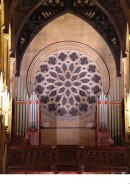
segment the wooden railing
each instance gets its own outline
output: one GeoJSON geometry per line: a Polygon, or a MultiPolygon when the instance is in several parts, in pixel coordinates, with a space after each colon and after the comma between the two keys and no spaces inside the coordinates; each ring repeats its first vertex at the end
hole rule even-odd
{"type": "Polygon", "coordinates": [[[44,172],[50,172],[57,173],[63,171],[74,171],[78,173],[90,172],[94,171],[95,172],[102,171],[124,173],[129,173],[128,160],[128,153],[125,147],[122,146],[118,147],[114,146],[110,147],[96,146],[93,147],[89,146],[67,146],[62,146],[28,146],[22,146],[24,147],[18,146],[11,146],[9,150],[8,157],[8,173],[27,172],[31,171],[44,172]]]}

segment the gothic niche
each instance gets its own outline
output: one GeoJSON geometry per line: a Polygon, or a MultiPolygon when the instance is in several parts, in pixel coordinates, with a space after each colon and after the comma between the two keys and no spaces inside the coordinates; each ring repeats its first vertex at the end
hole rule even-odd
{"type": "Polygon", "coordinates": [[[61,52],[55,53],[51,55],[44,61],[40,65],[35,75],[34,89],[40,100],[44,108],[48,112],[48,116],[53,117],[61,116],[67,118],[76,117],[81,118],[87,116],[88,112],[94,108],[98,97],[102,90],[102,79],[101,74],[96,63],[89,58],[83,54],[73,50],[62,50],[61,52]]]}

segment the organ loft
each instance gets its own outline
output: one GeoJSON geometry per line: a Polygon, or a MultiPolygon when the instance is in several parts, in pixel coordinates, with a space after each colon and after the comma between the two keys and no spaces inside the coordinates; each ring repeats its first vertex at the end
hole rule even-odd
{"type": "Polygon", "coordinates": [[[114,174],[130,173],[130,0],[21,0],[0,0],[0,174],[34,174],[39,173],[44,174],[60,174],[64,173],[87,174],[91,173],[96,174],[114,174]]]}

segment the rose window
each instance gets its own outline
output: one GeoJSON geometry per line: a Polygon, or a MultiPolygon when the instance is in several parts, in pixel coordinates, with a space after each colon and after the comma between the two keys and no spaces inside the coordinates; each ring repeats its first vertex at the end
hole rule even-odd
{"type": "Polygon", "coordinates": [[[87,115],[88,112],[94,108],[98,97],[102,90],[102,78],[97,65],[93,61],[83,54],[76,51],[61,51],[50,56],[44,61],[42,63],[39,67],[35,75],[35,79],[34,88],[36,93],[40,100],[43,110],[46,110],[51,118],[53,116],[60,116],[68,118],[78,116],[82,116],[87,115]]]}

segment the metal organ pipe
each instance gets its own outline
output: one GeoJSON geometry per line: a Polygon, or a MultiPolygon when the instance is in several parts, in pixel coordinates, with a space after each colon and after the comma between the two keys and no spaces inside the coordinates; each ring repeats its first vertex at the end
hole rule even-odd
{"type": "MultiPolygon", "coordinates": [[[[111,104],[111,134],[113,139],[114,137],[114,112],[113,114],[114,110],[114,106],[115,105],[111,104]]],[[[113,101],[113,92],[112,90],[110,94],[112,95],[110,95],[111,97],[111,101],[113,101]]]]}
{"type": "MultiPolygon", "coordinates": [[[[99,124],[98,125],[100,130],[102,126],[101,118],[102,120],[101,116],[102,118],[102,104],[100,102],[99,107],[99,124]]],[[[101,101],[101,94],[99,97],[99,101],[101,101]]]]}
{"type": "Polygon", "coordinates": [[[35,94],[34,91],[32,97],[33,95],[33,128],[35,128],[35,110],[36,112],[35,105],[36,105],[35,102],[35,94]]]}
{"type": "Polygon", "coordinates": [[[108,101],[106,97],[102,92],[101,95],[99,96],[98,111],[98,124],[100,129],[108,129],[110,138],[113,138],[115,142],[115,143],[120,144],[121,138],[121,110],[120,93],[120,80],[118,77],[116,83],[111,91],[110,90],[110,95],[108,97],[108,101]]]}
{"type": "Polygon", "coordinates": [[[25,135],[30,128],[37,129],[38,127],[39,118],[39,114],[36,114],[40,112],[38,110],[39,106],[38,99],[34,91],[30,98],[26,95],[26,91],[24,89],[22,84],[21,83],[20,78],[18,78],[17,83],[17,97],[15,105],[15,126],[16,134],[19,135],[25,135]]]}
{"type": "MultiPolygon", "coordinates": [[[[23,116],[23,105],[21,103],[20,108],[20,130],[19,128],[20,132],[20,136],[22,134],[22,130],[23,116]]],[[[20,100],[24,99],[23,98],[23,85],[21,85],[20,96],[20,100]]]]}
{"type": "MultiPolygon", "coordinates": [[[[25,134],[27,132],[28,128],[28,124],[29,120],[28,116],[29,112],[28,113],[29,107],[29,105],[27,102],[25,106],[25,113],[26,111],[25,115],[26,113],[25,120],[25,134]]],[[[27,94],[26,96],[26,101],[28,102],[29,100],[29,98],[27,94]]]]}
{"type": "MultiPolygon", "coordinates": [[[[121,131],[120,133],[121,128],[120,123],[121,123],[120,118],[120,107],[121,106],[117,105],[117,136],[118,140],[117,140],[119,144],[120,142],[120,137],[121,131]]],[[[117,99],[115,100],[120,101],[120,78],[117,78],[117,99]]]]}
{"type": "MultiPolygon", "coordinates": [[[[20,113],[20,106],[21,105],[17,104],[17,112],[16,123],[17,135],[19,135],[19,129],[20,117],[19,119],[20,113]]],[[[20,78],[18,78],[18,84],[17,97],[18,102],[20,99],[20,78]]]]}
{"type": "MultiPolygon", "coordinates": [[[[109,135],[111,138],[111,104],[109,104],[108,107],[108,117],[109,131],[109,135]]],[[[108,97],[108,100],[110,103],[111,99],[110,94],[108,97]]]]}
{"type": "Polygon", "coordinates": [[[103,105],[104,109],[103,107],[104,111],[104,129],[107,129],[107,105],[105,104],[106,98],[105,94],[104,96],[103,94],[103,98],[104,104],[103,105]]]}
{"type": "Polygon", "coordinates": [[[34,128],[34,97],[32,93],[32,99],[31,103],[32,107],[32,128],[34,128]]]}
{"type": "Polygon", "coordinates": [[[99,103],[99,117],[98,115],[99,119],[99,125],[100,129],[106,129],[107,127],[107,120],[108,122],[107,114],[108,116],[107,111],[107,104],[106,106],[105,102],[107,99],[105,95],[104,96],[103,91],[99,97],[99,101],[101,101],[101,103],[99,103]]]}
{"type": "MultiPolygon", "coordinates": [[[[33,122],[32,113],[32,104],[29,105],[30,109],[30,116],[29,120],[30,118],[29,124],[29,128],[32,128],[32,120],[33,122]]],[[[32,96],[31,94],[30,101],[32,101],[32,96]]]]}
{"type": "Polygon", "coordinates": [[[37,110],[38,106],[36,102],[38,100],[36,94],[35,96],[35,92],[34,91],[30,98],[30,100],[32,103],[30,105],[30,128],[34,128],[35,130],[38,126],[37,123],[38,125],[38,121],[37,110]]]}
{"type": "Polygon", "coordinates": [[[120,99],[120,80],[118,77],[116,83],[114,86],[113,91],[112,89],[110,94],[111,102],[112,100],[113,104],[111,104],[111,109],[109,105],[109,112],[112,112],[110,113],[112,114],[109,113],[109,118],[111,118],[110,124],[111,126],[111,135],[113,139],[114,139],[116,143],[120,143],[121,127],[120,123],[121,123],[120,119],[121,115],[120,112],[121,108],[120,99]]]}
{"type": "MultiPolygon", "coordinates": [[[[114,113],[113,111],[114,117],[114,135],[116,142],[117,140],[117,109],[115,104],[114,107],[114,113]]],[[[114,87],[114,91],[112,92],[114,92],[113,97],[114,102],[116,99],[116,84],[114,87]]]]}
{"type": "MultiPolygon", "coordinates": [[[[103,104],[101,104],[101,117],[102,127],[103,129],[103,122],[104,118],[103,115],[104,117],[103,108],[103,104]]],[[[101,94],[101,101],[103,101],[103,91],[101,94]]]]}
{"type": "MultiPolygon", "coordinates": [[[[35,113],[34,111],[35,115],[35,126],[36,130],[38,127],[37,123],[38,123],[37,113],[37,109],[38,107],[36,103],[35,104],[35,113]]],[[[36,94],[35,96],[35,102],[38,100],[36,94]]]]}
{"type": "MultiPolygon", "coordinates": [[[[25,134],[25,130],[26,120],[26,106],[27,105],[23,104],[23,124],[22,122],[23,128],[22,126],[23,133],[22,131],[23,135],[25,134]]],[[[25,89],[23,95],[23,100],[26,101],[26,94],[25,89]]]]}

